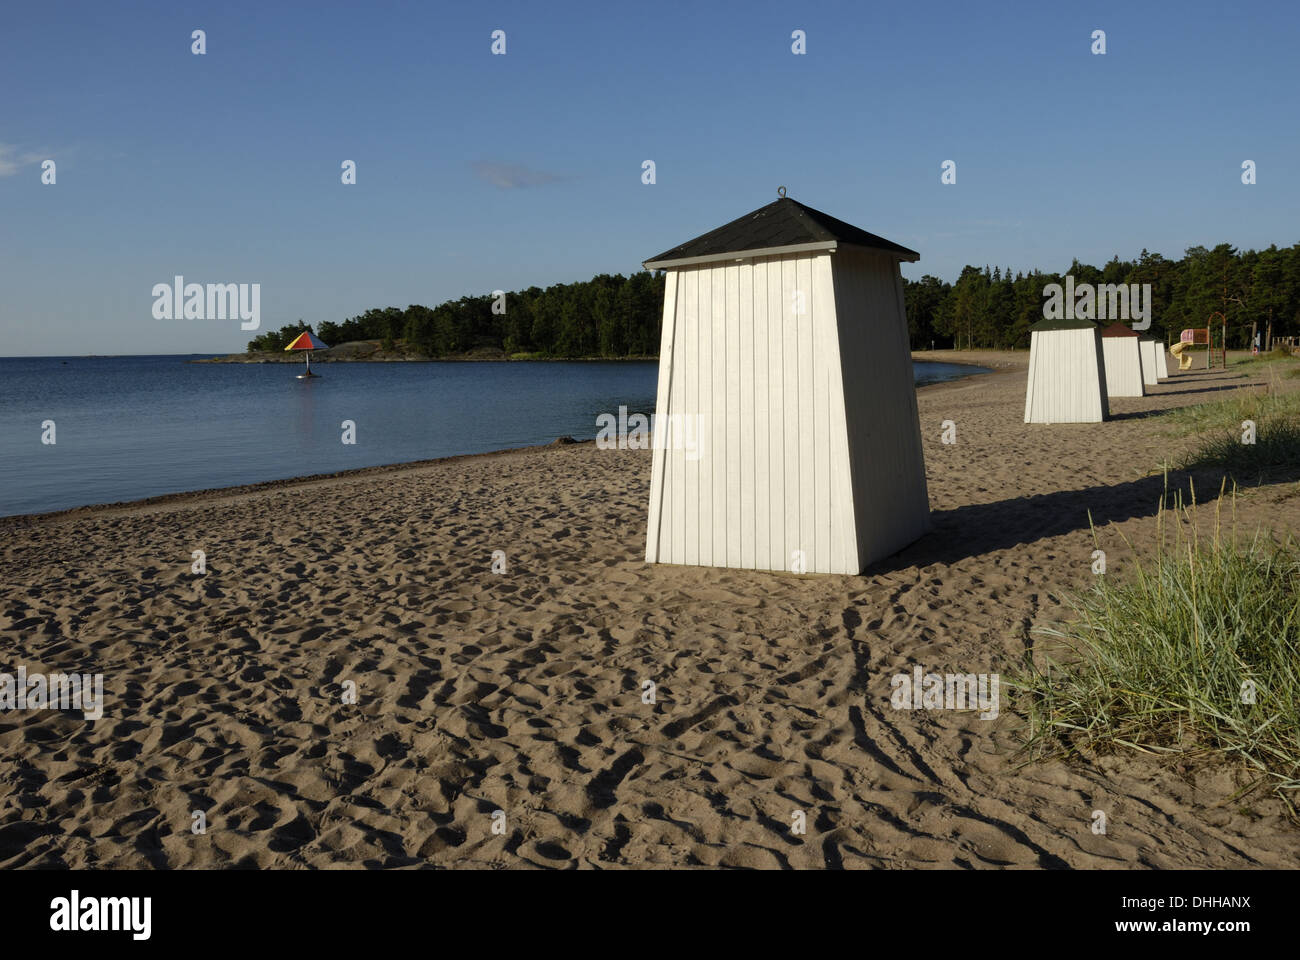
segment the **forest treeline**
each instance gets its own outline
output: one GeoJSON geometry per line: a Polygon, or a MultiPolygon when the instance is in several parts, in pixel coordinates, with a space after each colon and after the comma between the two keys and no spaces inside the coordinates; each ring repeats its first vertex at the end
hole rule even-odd
{"type": "Polygon", "coordinates": [[[554,357],[607,357],[652,356],[658,353],[664,286],[664,275],[641,271],[628,276],[602,274],[588,281],[504,293],[504,312],[492,310],[497,298],[490,295],[462,298],[432,307],[417,305],[372,309],[342,322],[323,321],[314,327],[301,321],[257,337],[248,344],[249,352],[283,349],[301,330],[310,328],[329,345],[358,340],[381,340],[389,350],[400,340],[408,350],[435,357],[486,351],[554,357]]]}
{"type": "MultiPolygon", "coordinates": [[[[1136,260],[1114,258],[1100,268],[1074,261],[1064,273],[1014,272],[1009,268],[965,266],[955,284],[927,275],[904,282],[909,333],[912,348],[1027,348],[1030,326],[1043,316],[1044,288],[1072,274],[1076,284],[1151,284],[1152,336],[1173,341],[1184,328],[1203,326],[1216,310],[1228,317],[1229,347],[1248,347],[1253,325],[1278,337],[1300,334],[1300,245],[1242,252],[1225,243],[1212,248],[1192,247],[1177,261],[1144,250],[1136,260]]],[[[664,274],[641,271],[627,276],[602,274],[589,281],[505,293],[505,312],[493,312],[494,296],[465,297],[438,305],[376,308],[341,322],[295,323],[250,340],[248,351],[281,350],[303,329],[311,329],[329,345],[356,340],[380,340],[389,350],[400,340],[407,350],[432,357],[487,351],[555,358],[652,356],[658,353],[664,286],[664,274]]]]}
{"type": "Polygon", "coordinates": [[[1063,284],[1066,275],[1073,275],[1075,284],[1151,284],[1151,336],[1175,342],[1183,328],[1204,327],[1209,316],[1218,311],[1228,318],[1228,347],[1248,347],[1253,325],[1266,335],[1271,324],[1273,337],[1300,334],[1300,246],[1240,252],[1227,243],[1212,248],[1190,247],[1178,261],[1144,250],[1136,261],[1122,261],[1117,256],[1100,268],[1075,261],[1064,273],[1012,273],[1011,269],[965,266],[955,284],[928,275],[904,283],[910,342],[915,347],[1010,348],[1028,348],[1031,325],[1042,318],[1047,284],[1063,284]]]}

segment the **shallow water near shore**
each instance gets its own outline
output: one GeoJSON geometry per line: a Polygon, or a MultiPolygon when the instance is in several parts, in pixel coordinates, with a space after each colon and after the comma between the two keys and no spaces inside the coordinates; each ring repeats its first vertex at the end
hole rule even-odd
{"type": "MultiPolygon", "coordinates": [[[[300,381],[295,368],[278,364],[191,364],[198,357],[139,356],[135,357],[0,359],[0,515],[40,512],[203,489],[546,443],[563,436],[590,440],[597,433],[596,416],[606,413],[653,411],[657,381],[657,362],[513,362],[339,363],[317,365],[318,379],[300,381]],[[355,443],[344,443],[345,420],[354,423],[355,443]],[[46,443],[48,421],[53,421],[53,443],[46,443]]],[[[983,372],[983,368],[945,363],[916,362],[915,382],[925,385],[983,372]]]]}

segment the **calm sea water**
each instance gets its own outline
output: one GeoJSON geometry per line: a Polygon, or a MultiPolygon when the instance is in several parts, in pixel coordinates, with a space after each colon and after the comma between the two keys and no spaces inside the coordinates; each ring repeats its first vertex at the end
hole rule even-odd
{"type": "MultiPolygon", "coordinates": [[[[298,381],[299,368],[277,364],[191,364],[185,356],[0,359],[0,515],[39,512],[181,492],[550,442],[558,437],[594,438],[597,415],[626,405],[630,412],[651,412],[655,402],[657,364],[647,363],[338,363],[318,365],[319,380],[298,381]],[[356,444],[341,443],[343,420],[356,422],[356,444]],[[42,444],[42,423],[54,420],[56,444],[42,444]]],[[[975,367],[917,362],[917,383],[930,383],[979,372],[975,367]]]]}

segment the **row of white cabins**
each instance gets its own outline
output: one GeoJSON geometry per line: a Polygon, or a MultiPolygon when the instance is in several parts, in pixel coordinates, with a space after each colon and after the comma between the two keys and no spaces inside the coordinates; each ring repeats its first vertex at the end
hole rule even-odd
{"type": "Polygon", "coordinates": [[[1030,423],[1100,422],[1108,418],[1110,397],[1140,397],[1169,375],[1165,348],[1156,340],[1142,337],[1130,327],[1119,322],[1103,329],[1087,319],[1046,319],[1032,326],[1024,421],[1030,423]]]}
{"type": "MultiPolygon", "coordinates": [[[[817,573],[855,574],[906,547],[930,530],[928,495],[899,263],[919,260],[918,253],[788,198],[780,199],[644,262],[646,269],[666,271],[659,369],[655,436],[645,557],[647,562],[817,573]]],[[[1108,417],[1108,396],[1139,396],[1162,375],[1163,350],[1146,348],[1129,328],[1102,330],[1088,320],[1044,320],[1032,328],[1026,423],[1094,422],[1108,417]]]]}

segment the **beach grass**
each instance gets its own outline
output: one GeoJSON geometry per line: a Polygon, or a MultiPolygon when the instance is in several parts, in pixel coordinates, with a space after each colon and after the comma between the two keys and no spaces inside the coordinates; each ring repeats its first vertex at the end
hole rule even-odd
{"type": "Polygon", "coordinates": [[[1245,442],[1246,431],[1242,429],[1217,430],[1205,437],[1196,448],[1186,454],[1180,465],[1184,469],[1218,468],[1237,482],[1257,484],[1295,480],[1300,476],[1300,414],[1271,414],[1256,422],[1254,442],[1245,442]]]}
{"type": "Polygon", "coordinates": [[[1292,809],[1300,786],[1300,546],[1290,537],[1280,543],[1261,533],[1239,538],[1235,518],[1224,531],[1221,512],[1226,501],[1235,514],[1235,496],[1216,501],[1212,536],[1199,534],[1195,504],[1166,511],[1162,497],[1154,560],[1135,559],[1129,569],[1099,576],[1090,592],[1069,599],[1075,617],[1065,624],[1035,630],[1053,651],[1036,663],[1031,656],[1008,684],[1029,724],[1024,745],[1031,759],[1061,756],[1085,749],[1127,749],[1176,758],[1184,763],[1218,758],[1239,761],[1257,784],[1269,783],[1292,809]]]}
{"type": "Polygon", "coordinates": [[[1282,392],[1270,389],[1266,392],[1247,392],[1235,390],[1225,399],[1169,409],[1158,414],[1162,422],[1184,435],[1239,427],[1243,420],[1261,421],[1275,417],[1300,415],[1300,394],[1282,392]]]}
{"type": "Polygon", "coordinates": [[[1294,354],[1287,347],[1276,347],[1268,352],[1256,355],[1250,354],[1240,357],[1230,358],[1230,365],[1234,366],[1245,365],[1254,365],[1279,362],[1286,363],[1293,363],[1297,362],[1294,354]]]}
{"type": "Polygon", "coordinates": [[[1300,477],[1300,393],[1287,393],[1270,387],[1264,392],[1237,392],[1223,400],[1170,410],[1163,418],[1180,434],[1200,434],[1199,442],[1176,462],[1177,467],[1184,470],[1219,469],[1239,484],[1294,480],[1300,477]],[[1249,424],[1253,424],[1253,442],[1250,435],[1249,424]]]}

